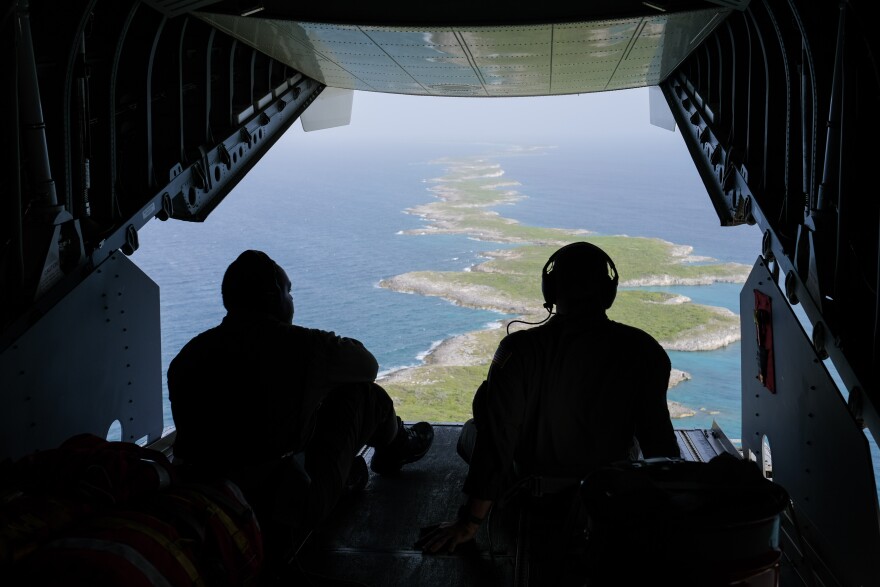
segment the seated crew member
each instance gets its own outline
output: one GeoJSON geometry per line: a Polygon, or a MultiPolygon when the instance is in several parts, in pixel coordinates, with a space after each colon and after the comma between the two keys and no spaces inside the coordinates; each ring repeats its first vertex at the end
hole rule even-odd
{"type": "Polygon", "coordinates": [[[472,540],[494,504],[522,480],[538,477],[548,480],[577,482],[599,466],[629,458],[640,449],[644,457],[681,457],[665,399],[672,365],[667,354],[655,339],[640,329],[610,320],[606,315],[616,296],[618,274],[613,262],[602,249],[584,241],[563,246],[549,258],[542,271],[542,291],[548,313],[557,308],[542,325],[509,334],[499,344],[485,379],[472,401],[473,418],[463,426],[457,451],[470,465],[463,489],[468,499],[460,508],[458,519],[440,523],[416,542],[426,554],[452,553],[457,546],[472,540]]]}
{"type": "MultiPolygon", "coordinates": [[[[294,325],[291,283],[285,271],[262,251],[246,250],[227,268],[222,283],[222,297],[227,313],[219,325],[200,334],[187,343],[171,363],[168,370],[169,397],[177,434],[174,446],[175,459],[202,473],[222,475],[236,481],[257,513],[266,539],[267,556],[287,556],[293,534],[303,535],[321,523],[342,495],[359,450],[365,445],[376,447],[370,468],[378,474],[393,474],[426,454],[433,441],[433,427],[424,421],[407,428],[395,412],[392,399],[375,381],[379,363],[360,342],[331,332],[294,325]]],[[[358,456],[366,483],[366,465],[358,456]]]]}

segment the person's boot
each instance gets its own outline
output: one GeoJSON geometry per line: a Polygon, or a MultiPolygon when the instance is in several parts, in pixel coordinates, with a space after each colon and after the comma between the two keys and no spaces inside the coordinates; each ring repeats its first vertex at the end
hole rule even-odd
{"type": "Polygon", "coordinates": [[[427,453],[433,441],[434,433],[432,425],[426,422],[418,422],[407,428],[398,416],[398,433],[392,442],[384,447],[376,447],[370,465],[373,472],[384,475],[396,473],[401,469],[403,465],[417,461],[427,453]]]}
{"type": "Polygon", "coordinates": [[[344,487],[343,496],[352,496],[361,493],[367,486],[369,479],[369,474],[366,462],[362,455],[357,455],[353,461],[346,481],[344,487]]]}

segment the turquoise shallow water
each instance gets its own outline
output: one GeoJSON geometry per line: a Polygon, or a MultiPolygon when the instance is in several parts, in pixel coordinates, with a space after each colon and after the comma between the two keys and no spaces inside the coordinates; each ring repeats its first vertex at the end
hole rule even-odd
{"type": "MultiPolygon", "coordinates": [[[[296,310],[295,322],[361,339],[376,355],[383,371],[416,365],[431,347],[449,336],[481,328],[503,317],[497,313],[459,307],[437,298],[396,293],[377,287],[380,279],[412,270],[461,270],[482,260],[481,253],[506,246],[457,235],[411,236],[400,232],[423,225],[423,220],[405,210],[432,200],[429,179],[443,174],[443,166],[430,163],[438,157],[487,153],[487,146],[423,146],[389,145],[366,151],[361,148],[313,150],[283,138],[203,224],[153,222],[142,231],[142,247],[133,258],[162,288],[163,369],[187,339],[222,319],[219,284],[226,266],[245,248],[262,248],[290,273],[296,310]]],[[[590,230],[597,233],[654,236],[693,247],[694,253],[728,261],[751,262],[759,243],[758,236],[720,228],[687,155],[646,157],[634,168],[632,146],[623,155],[608,146],[598,153],[583,145],[564,146],[536,155],[512,155],[494,146],[491,150],[524,199],[497,211],[526,224],[590,230]]],[[[670,398],[695,409],[699,415],[675,422],[680,427],[710,427],[714,417],[730,437],[739,437],[739,344],[709,352],[670,352],[674,366],[693,376],[670,392],[670,398]]],[[[704,303],[738,310],[739,284],[719,284],[710,286],[663,288],[704,303]]]]}
{"type": "MultiPolygon", "coordinates": [[[[559,148],[534,157],[513,155],[502,158],[506,176],[521,183],[516,189],[528,197],[512,206],[504,208],[501,213],[526,224],[554,227],[587,229],[596,233],[654,237],[692,248],[693,255],[723,262],[736,262],[751,266],[760,252],[760,232],[753,226],[721,227],[692,162],[674,148],[653,150],[654,145],[629,145],[625,150],[603,145],[599,147],[559,148]]],[[[690,407],[697,415],[673,421],[676,428],[710,428],[715,421],[731,439],[741,437],[740,378],[741,348],[738,342],[717,350],[696,352],[669,351],[673,366],[689,373],[691,378],[670,389],[668,398],[690,407]]],[[[726,308],[739,315],[739,295],[743,284],[720,283],[698,286],[648,287],[653,291],[663,291],[686,296],[697,303],[726,308]]]]}
{"type": "MultiPolygon", "coordinates": [[[[308,147],[284,136],[204,223],[151,221],[140,233],[141,247],[132,258],[161,288],[163,381],[168,363],[190,337],[220,321],[224,313],[220,299],[220,280],[227,265],[245,248],[262,248],[287,269],[292,281],[297,323],[361,339],[375,353],[383,371],[416,365],[431,347],[447,337],[485,327],[503,317],[495,313],[456,306],[441,299],[393,292],[377,287],[380,279],[413,270],[461,270],[483,260],[481,253],[506,246],[455,235],[409,236],[400,232],[423,225],[422,220],[404,210],[432,200],[427,179],[441,175],[443,168],[430,162],[440,156],[485,154],[486,145],[399,145],[308,147]]],[[[599,151],[584,145],[562,146],[537,156],[499,155],[506,179],[515,179],[524,200],[500,208],[498,213],[530,225],[585,229],[598,233],[656,237],[693,247],[693,254],[752,265],[760,251],[760,233],[753,227],[720,228],[704,189],[682,145],[606,145],[599,151]]],[[[669,352],[674,366],[693,376],[670,391],[669,398],[694,409],[698,415],[674,421],[676,428],[708,428],[715,420],[731,439],[740,437],[740,344],[736,343],[718,350],[705,352],[669,352]]],[[[709,286],[651,288],[685,295],[699,303],[726,307],[737,313],[740,284],[717,284],[709,286]]],[[[880,451],[870,442],[876,470],[880,470],[880,451]]],[[[174,424],[165,400],[165,425],[174,424]]]]}
{"type": "MultiPolygon", "coordinates": [[[[741,438],[741,402],[740,398],[741,380],[741,344],[737,342],[719,349],[710,351],[668,351],[674,367],[691,374],[691,379],[678,384],[670,390],[668,397],[693,409],[697,415],[675,421],[676,428],[711,428],[714,420],[728,436],[735,441],[741,438]]],[[[644,288],[654,291],[662,291],[685,296],[697,303],[726,308],[739,315],[739,295],[743,284],[731,283],[721,283],[708,286],[677,286],[644,288]]]]}

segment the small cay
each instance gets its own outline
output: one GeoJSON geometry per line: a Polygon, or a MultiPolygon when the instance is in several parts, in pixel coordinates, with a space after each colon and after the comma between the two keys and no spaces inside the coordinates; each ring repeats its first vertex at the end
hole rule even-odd
{"type": "MultiPolygon", "coordinates": [[[[739,317],[727,309],[695,304],[686,297],[650,290],[651,286],[686,285],[707,285],[720,282],[744,283],[751,267],[735,263],[712,263],[711,259],[693,256],[691,247],[652,238],[599,235],[586,231],[526,226],[493,210],[503,204],[512,204],[526,197],[515,190],[517,182],[505,178],[501,166],[487,157],[437,161],[446,168],[443,176],[429,180],[435,200],[407,211],[424,219],[424,227],[402,233],[402,238],[428,238],[436,234],[460,234],[483,241],[506,243],[506,249],[484,253],[487,261],[455,272],[421,271],[398,275],[381,281],[379,285],[395,291],[440,297],[462,306],[496,311],[504,316],[493,326],[446,340],[426,355],[423,365],[393,372],[379,381],[393,397],[399,414],[406,420],[463,421],[470,417],[473,393],[485,377],[492,356],[510,320],[540,321],[546,316],[540,289],[540,272],[547,258],[559,247],[582,239],[602,247],[614,260],[621,277],[618,295],[608,314],[611,319],[644,329],[670,350],[700,351],[716,349],[739,340],[739,317]]],[[[673,401],[668,402],[673,419],[693,416],[696,411],[673,401]]],[[[686,372],[673,368],[670,387],[690,378],[686,372]]],[[[511,328],[527,328],[521,323],[511,328]]]]}

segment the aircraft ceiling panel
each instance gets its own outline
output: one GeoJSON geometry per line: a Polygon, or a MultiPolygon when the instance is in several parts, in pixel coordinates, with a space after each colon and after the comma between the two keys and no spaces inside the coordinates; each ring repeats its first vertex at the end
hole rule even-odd
{"type": "Polygon", "coordinates": [[[485,94],[484,82],[472,74],[471,75],[453,76],[432,76],[418,77],[419,84],[425,84],[424,90],[430,92],[435,92],[434,88],[442,88],[447,85],[449,90],[459,86],[465,86],[479,91],[485,94]]]}
{"type": "Polygon", "coordinates": [[[506,54],[489,52],[473,54],[473,58],[475,65],[479,68],[484,66],[491,67],[507,67],[520,66],[528,69],[548,67],[551,63],[552,56],[549,51],[545,53],[531,52],[522,47],[517,54],[508,52],[506,54]]]}
{"type": "Polygon", "coordinates": [[[341,74],[340,76],[328,78],[326,84],[328,87],[341,88],[349,88],[361,91],[376,91],[375,88],[368,83],[364,81],[351,78],[351,76],[346,74],[341,74]]]}
{"type": "Polygon", "coordinates": [[[606,86],[606,90],[614,90],[635,88],[639,87],[643,87],[642,80],[647,79],[643,76],[633,77],[627,77],[623,75],[618,75],[606,86]]]}
{"type": "Polygon", "coordinates": [[[458,29],[460,38],[469,53],[477,57],[481,56],[494,57],[514,57],[536,54],[549,57],[553,44],[553,25],[534,25],[505,28],[496,27],[480,28],[466,28],[458,29]]]}
{"type": "Polygon", "coordinates": [[[484,74],[482,77],[487,86],[497,86],[501,84],[508,85],[512,87],[521,88],[529,86],[534,87],[542,86],[549,87],[551,80],[549,72],[543,74],[539,73],[518,73],[502,75],[488,74],[484,74]]]}
{"type": "Polygon", "coordinates": [[[408,79],[412,81],[418,80],[418,83],[426,86],[426,91],[435,86],[439,87],[450,84],[472,86],[476,88],[483,88],[483,81],[471,71],[464,70],[452,75],[441,75],[437,72],[431,72],[424,74],[417,72],[413,72],[415,76],[408,79]]]}
{"type": "Polygon", "coordinates": [[[446,71],[452,74],[458,73],[458,68],[472,69],[469,61],[465,56],[459,57],[438,55],[429,59],[425,59],[422,57],[401,55],[396,57],[393,63],[385,62],[389,66],[396,67],[398,66],[407,71],[420,68],[425,70],[446,71]]]}
{"type": "Polygon", "coordinates": [[[601,44],[611,38],[618,37],[625,39],[630,38],[638,27],[639,23],[647,19],[641,17],[623,19],[614,19],[553,24],[554,34],[554,44],[575,42],[579,43],[584,42],[592,44],[601,44]]]}
{"type": "MultiPolygon", "coordinates": [[[[409,54],[419,53],[429,56],[437,54],[461,57],[465,56],[459,39],[454,30],[450,28],[435,28],[430,30],[407,28],[396,28],[369,26],[363,26],[358,28],[368,40],[380,47],[390,55],[395,56],[409,54]]],[[[303,26],[310,27],[322,27],[333,25],[312,24],[304,23],[303,26]]]]}
{"type": "Polygon", "coordinates": [[[558,51],[553,56],[553,64],[554,72],[561,68],[570,68],[574,67],[583,69],[587,71],[594,71],[599,68],[613,69],[625,55],[626,46],[594,48],[565,46],[564,51],[558,51]]]}
{"type": "MultiPolygon", "coordinates": [[[[430,93],[425,88],[414,82],[406,83],[388,83],[383,85],[383,92],[387,91],[391,93],[413,95],[422,95],[430,93]]],[[[456,95],[467,95],[465,96],[475,95],[474,92],[481,92],[477,95],[483,95],[482,89],[478,86],[470,86],[466,84],[461,84],[461,88],[466,88],[456,95]]]]}
{"type": "Polygon", "coordinates": [[[339,71],[351,71],[355,69],[354,65],[357,65],[358,77],[362,79],[367,80],[374,78],[378,79],[397,80],[407,79],[411,81],[412,77],[405,72],[398,69],[393,69],[377,64],[356,64],[345,62],[338,64],[339,71]]]}
{"type": "Polygon", "coordinates": [[[407,27],[318,23],[204,12],[198,14],[199,18],[327,86],[348,89],[436,96],[526,96],[579,93],[656,85],[725,17],[729,10],[714,8],[620,19],[554,24],[530,24],[503,26],[443,26],[407,27]]]}
{"type": "Polygon", "coordinates": [[[385,55],[380,45],[374,42],[365,35],[361,27],[349,25],[335,25],[316,23],[302,23],[287,21],[271,21],[288,32],[291,37],[311,50],[329,57],[338,53],[347,54],[373,55],[379,57],[385,55]]]}

